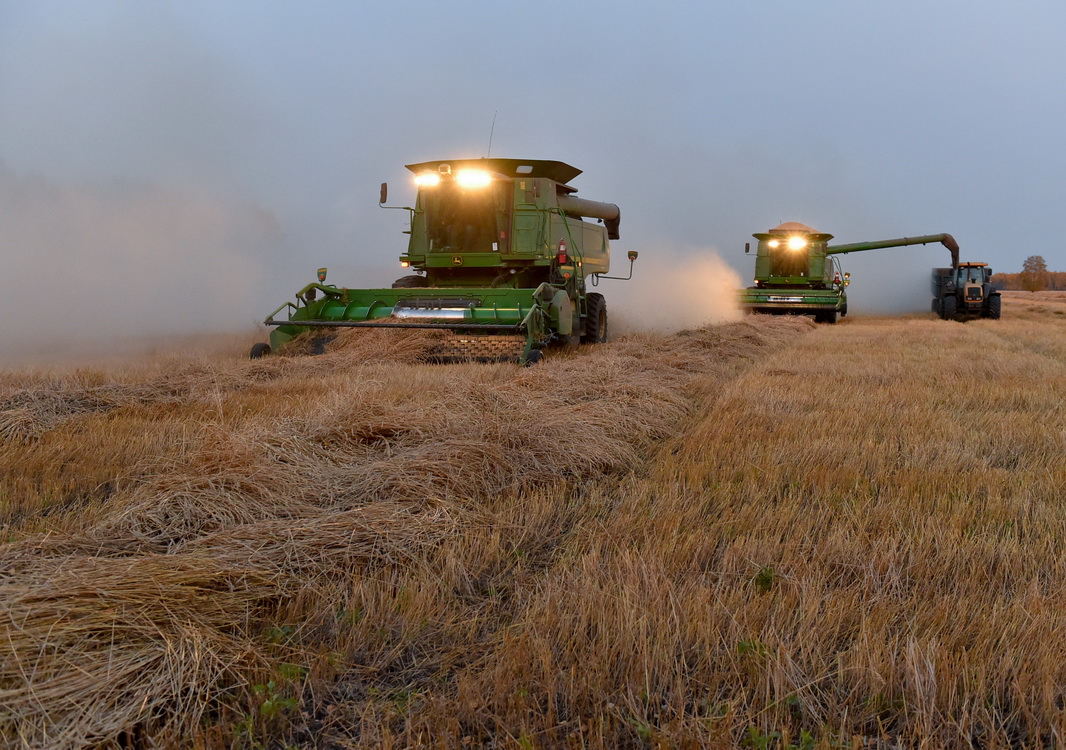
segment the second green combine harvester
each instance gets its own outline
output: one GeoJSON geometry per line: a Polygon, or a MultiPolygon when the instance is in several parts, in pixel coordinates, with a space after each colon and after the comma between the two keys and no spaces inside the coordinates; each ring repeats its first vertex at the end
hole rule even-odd
{"type": "MultiPolygon", "coordinates": [[[[835,256],[853,252],[938,242],[948,248],[952,255],[952,267],[958,266],[959,246],[949,233],[840,245],[828,245],[833,235],[819,232],[799,222],[787,222],[767,232],[752,235],[758,240],[754,285],[742,291],[741,308],[751,312],[813,315],[820,322],[834,323],[848,312],[846,289],[851,274],[843,273],[835,256]]],[[[745,252],[750,252],[750,244],[745,244],[745,252]]]]}
{"type": "MultiPolygon", "coordinates": [[[[439,331],[429,355],[436,361],[497,361],[536,362],[548,344],[598,343],[607,339],[608,323],[605,297],[588,289],[602,278],[630,278],[637,252],[629,251],[629,277],[610,277],[609,240],[619,239],[620,210],[616,205],[577,198],[568,183],[582,171],[559,161],[488,158],[432,161],[409,165],[418,188],[414,207],[404,207],[411,215],[409,246],[399,261],[416,273],[400,278],[388,289],[353,289],[325,284],[326,270],[320,268],[318,283],[309,284],[267,318],[266,325],[274,327],[269,344],[257,344],[252,351],[253,359],[275,350],[299,334],[314,330],[352,327],[413,328],[439,331]]],[[[379,204],[385,207],[388,185],[382,184],[379,204]]]]}

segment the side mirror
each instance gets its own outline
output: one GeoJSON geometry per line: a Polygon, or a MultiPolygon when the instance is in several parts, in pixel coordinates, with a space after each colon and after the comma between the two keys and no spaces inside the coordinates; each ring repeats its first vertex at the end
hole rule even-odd
{"type": "Polygon", "coordinates": [[[379,205],[385,204],[387,200],[387,182],[381,183],[380,192],[379,205]]]}
{"type": "Polygon", "coordinates": [[[637,251],[629,250],[627,256],[628,254],[628,258],[632,263],[636,260],[638,256],[638,252],[637,251]]]}
{"type": "Polygon", "coordinates": [[[744,250],[746,254],[750,252],[750,242],[746,242],[744,248],[744,250]]]}

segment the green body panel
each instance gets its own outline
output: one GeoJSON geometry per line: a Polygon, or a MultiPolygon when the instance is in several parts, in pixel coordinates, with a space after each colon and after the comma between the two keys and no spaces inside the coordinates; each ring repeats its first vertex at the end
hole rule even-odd
{"type": "Polygon", "coordinates": [[[492,184],[478,192],[467,190],[445,179],[438,185],[419,188],[412,214],[408,251],[399,258],[413,269],[427,272],[431,286],[448,287],[464,283],[454,268],[524,265],[550,265],[563,241],[567,253],[575,259],[579,276],[610,273],[609,239],[612,227],[617,234],[618,206],[574,198],[575,190],[557,179],[581,172],[560,162],[528,161],[505,159],[478,159],[420,163],[407,167],[417,174],[438,173],[445,167],[455,173],[465,169],[487,170],[496,176],[492,184]],[[603,224],[587,221],[584,217],[607,222],[603,224]]]}

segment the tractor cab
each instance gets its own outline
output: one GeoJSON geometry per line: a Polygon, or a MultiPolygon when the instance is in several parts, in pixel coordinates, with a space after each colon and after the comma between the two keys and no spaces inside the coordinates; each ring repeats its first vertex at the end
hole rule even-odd
{"type": "Polygon", "coordinates": [[[956,286],[963,290],[963,299],[966,305],[980,305],[984,300],[986,291],[985,287],[990,283],[991,271],[987,263],[963,263],[958,266],[956,280],[956,286]]]}

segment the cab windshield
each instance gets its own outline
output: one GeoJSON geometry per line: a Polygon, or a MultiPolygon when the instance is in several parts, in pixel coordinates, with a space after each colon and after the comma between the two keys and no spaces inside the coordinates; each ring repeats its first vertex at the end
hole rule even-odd
{"type": "Polygon", "coordinates": [[[806,250],[791,250],[784,246],[770,249],[770,276],[808,276],[808,259],[809,255],[806,250]]]}
{"type": "Polygon", "coordinates": [[[434,188],[422,191],[426,216],[427,236],[430,252],[505,252],[509,233],[509,182],[499,182],[478,189],[465,189],[452,182],[445,182],[434,188]]]}

